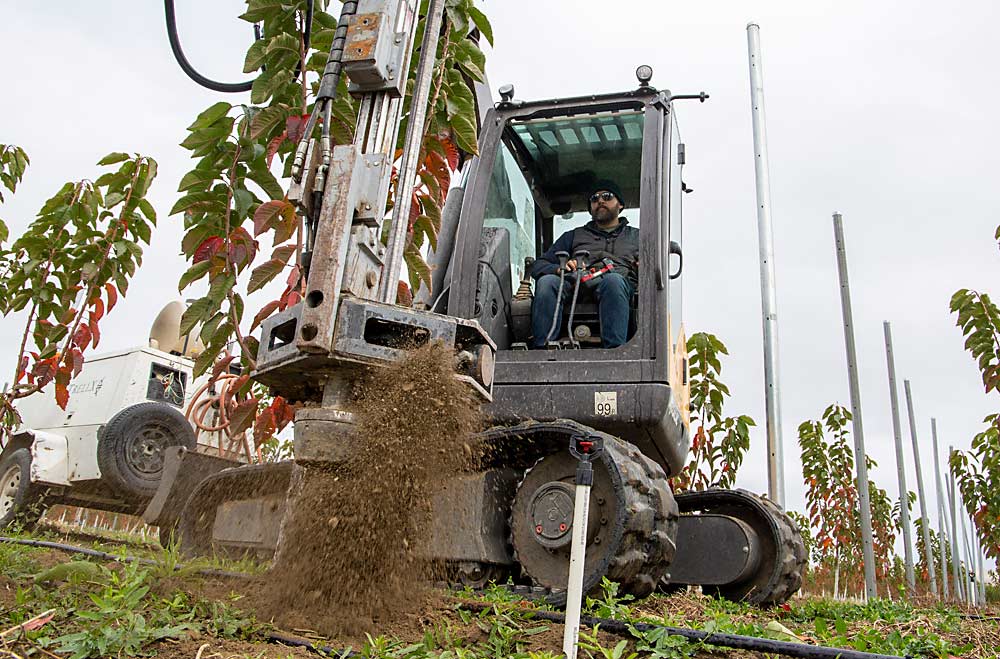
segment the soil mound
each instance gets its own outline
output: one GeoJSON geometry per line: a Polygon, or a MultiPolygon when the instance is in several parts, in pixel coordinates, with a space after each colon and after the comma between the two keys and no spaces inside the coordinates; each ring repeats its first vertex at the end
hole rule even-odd
{"type": "Polygon", "coordinates": [[[285,525],[283,556],[264,582],[265,613],[286,627],[315,629],[331,634],[373,631],[376,624],[406,616],[424,606],[432,576],[429,563],[420,553],[429,533],[432,494],[448,479],[478,461],[469,440],[481,427],[479,404],[468,387],[454,377],[453,354],[441,345],[429,345],[410,353],[405,360],[374,370],[355,386],[354,410],[359,451],[349,463],[329,468],[303,468],[297,496],[285,525]]]}

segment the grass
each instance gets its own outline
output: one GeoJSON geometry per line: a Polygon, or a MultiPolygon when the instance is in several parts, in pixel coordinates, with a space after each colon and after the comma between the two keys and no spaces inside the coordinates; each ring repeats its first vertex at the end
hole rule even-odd
{"type": "MultiPolygon", "coordinates": [[[[106,565],[81,561],[50,550],[0,543],[0,569],[8,595],[0,604],[0,626],[6,629],[50,608],[58,611],[54,620],[44,627],[23,634],[0,647],[21,656],[47,654],[74,659],[151,656],[171,642],[244,643],[254,652],[226,651],[225,656],[277,656],[283,652],[265,643],[272,626],[241,610],[237,597],[209,601],[191,593],[198,589],[185,586],[199,579],[196,568],[204,567],[243,572],[261,571],[257,565],[220,560],[184,564],[175,547],[146,550],[153,564],[126,563],[106,565]]],[[[692,594],[655,596],[639,601],[618,592],[617,584],[605,581],[597,594],[586,599],[583,614],[633,623],[627,639],[598,629],[581,631],[580,657],[598,659],[685,659],[710,656],[718,649],[668,633],[665,629],[637,630],[633,624],[639,622],[813,643],[924,659],[969,656],[998,659],[996,622],[980,622],[976,628],[957,609],[941,606],[922,609],[901,601],[878,600],[863,605],[822,599],[798,599],[785,606],[767,610],[692,594]]],[[[528,604],[503,587],[490,587],[481,592],[456,592],[457,600],[485,605],[478,611],[446,608],[424,614],[421,635],[397,638],[390,631],[350,641],[364,657],[403,659],[549,659],[558,656],[563,626],[535,619],[528,604]]],[[[111,547],[112,553],[135,551],[136,547],[111,547]]],[[[320,642],[335,647],[349,642],[334,640],[320,642]]]]}

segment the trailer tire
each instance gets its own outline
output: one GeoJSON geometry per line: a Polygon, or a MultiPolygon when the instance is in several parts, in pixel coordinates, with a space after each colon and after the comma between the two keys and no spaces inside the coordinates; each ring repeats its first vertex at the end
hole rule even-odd
{"type": "Polygon", "coordinates": [[[169,446],[182,446],[190,450],[195,450],[196,440],[192,427],[182,413],[168,404],[157,402],[143,402],[124,409],[117,413],[100,432],[98,443],[98,464],[102,479],[119,495],[131,499],[148,500],[156,493],[162,474],[164,461],[164,450],[169,446]]]}
{"type": "Polygon", "coordinates": [[[48,506],[45,487],[30,482],[30,467],[32,459],[30,448],[21,447],[7,453],[0,461],[0,530],[15,525],[28,529],[34,526],[44,513],[48,506]]]}

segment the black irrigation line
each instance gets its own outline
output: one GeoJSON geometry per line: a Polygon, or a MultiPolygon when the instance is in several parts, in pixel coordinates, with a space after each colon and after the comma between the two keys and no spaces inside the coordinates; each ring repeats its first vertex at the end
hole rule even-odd
{"type": "MultiPolygon", "coordinates": [[[[910,659],[894,655],[887,655],[863,652],[854,650],[811,645],[724,633],[712,632],[645,623],[634,623],[628,624],[611,619],[582,616],[579,624],[592,628],[599,625],[602,630],[623,636],[631,636],[630,626],[639,631],[665,630],[671,635],[681,636],[692,641],[699,641],[709,645],[763,652],[774,653],[804,659],[910,659]]],[[[533,615],[537,619],[560,623],[565,623],[565,615],[556,612],[533,609],[518,609],[518,613],[533,615]]],[[[463,603],[460,607],[470,610],[484,610],[492,608],[493,604],[463,603]]]]}
{"type": "MultiPolygon", "coordinates": [[[[895,655],[884,655],[853,650],[811,645],[746,636],[643,623],[632,623],[631,627],[641,631],[665,630],[670,634],[711,645],[740,649],[781,654],[802,659],[909,659],[895,655]]],[[[122,556],[100,551],[56,542],[15,538],[0,536],[0,542],[60,550],[115,562],[134,562],[149,565],[158,563],[152,560],[129,556],[122,556]]],[[[314,652],[341,657],[358,656],[356,652],[349,652],[315,644],[308,640],[271,631],[266,638],[270,641],[303,648],[314,652]]],[[[584,616],[580,621],[582,625],[593,628],[598,625],[604,630],[621,636],[631,636],[629,625],[617,620],[584,616]]],[[[565,616],[560,613],[535,609],[518,611],[549,622],[565,623],[565,616]]],[[[198,574],[227,578],[248,578],[249,574],[206,568],[197,570],[198,574]]],[[[459,607],[473,611],[480,611],[492,608],[493,604],[477,603],[462,603],[459,607]]]]}

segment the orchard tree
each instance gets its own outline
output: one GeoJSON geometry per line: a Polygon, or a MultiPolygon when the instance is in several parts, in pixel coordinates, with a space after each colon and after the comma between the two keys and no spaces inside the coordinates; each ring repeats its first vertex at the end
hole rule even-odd
{"type": "MultiPolygon", "coordinates": [[[[1000,560],[1000,488],[996,487],[1000,480],[1000,413],[984,417],[985,428],[973,437],[970,452],[954,451],[949,459],[949,466],[957,481],[968,512],[974,520],[976,532],[987,555],[1000,560]]],[[[1000,311],[987,293],[962,288],[953,295],[950,306],[952,312],[957,314],[957,323],[966,338],[965,347],[975,359],[981,374],[984,389],[987,394],[1000,392],[1000,311]]],[[[1000,240],[1000,226],[995,233],[995,239],[1000,240]]]]}
{"type": "MultiPolygon", "coordinates": [[[[826,408],[821,421],[807,420],[798,426],[798,433],[809,523],[813,531],[813,558],[820,571],[833,570],[835,593],[840,590],[841,574],[846,585],[860,587],[861,559],[860,503],[854,470],[855,462],[848,426],[852,418],[851,412],[837,403],[826,408]]],[[[869,491],[872,517],[873,541],[877,577],[883,580],[898,573],[893,547],[899,527],[899,512],[886,492],[869,479],[869,491]]],[[[877,465],[870,457],[865,456],[869,471],[877,465]]]]}
{"type": "Polygon", "coordinates": [[[692,442],[690,462],[671,480],[675,490],[703,490],[709,487],[730,488],[734,486],[737,472],[749,447],[750,429],[756,424],[748,414],[725,418],[723,411],[725,400],[730,394],[728,387],[719,379],[722,371],[721,355],[729,355],[726,347],[716,336],[706,333],[695,333],[687,341],[691,395],[691,425],[695,430],[692,442]]]}
{"type": "MultiPolygon", "coordinates": [[[[109,169],[95,180],[85,179],[64,184],[40,209],[34,221],[12,244],[7,245],[8,227],[0,220],[0,314],[27,313],[10,387],[0,395],[0,422],[3,438],[21,422],[14,405],[15,401],[43,391],[52,383],[57,404],[65,410],[69,397],[69,383],[82,369],[85,351],[101,342],[100,323],[127,291],[129,282],[142,261],[144,243],[148,246],[157,215],[145,196],[158,171],[155,160],[138,154],[112,153],[97,163],[109,169]]],[[[24,175],[30,160],[21,148],[0,144],[0,183],[12,193],[24,175]]]]}

